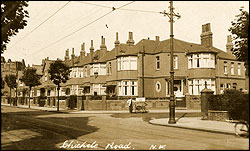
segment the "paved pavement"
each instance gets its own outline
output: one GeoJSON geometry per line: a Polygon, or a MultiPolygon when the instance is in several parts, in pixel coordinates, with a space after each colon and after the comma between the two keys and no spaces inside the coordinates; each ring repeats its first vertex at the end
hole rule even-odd
{"type": "MultiPolygon", "coordinates": [[[[76,113],[74,114],[80,113],[85,114],[83,113],[90,114],[106,114],[123,113],[129,113],[129,111],[127,110],[85,110],[81,110],[81,111],[73,109],[66,109],[60,108],[60,112],[71,113],[76,113]]],[[[53,107],[42,107],[34,106],[30,106],[30,109],[32,109],[46,111],[57,111],[57,107],[51,108],[53,107]]],[[[185,113],[196,113],[201,111],[199,110],[190,110],[180,109],[176,109],[176,112],[185,113]]],[[[169,113],[169,110],[149,110],[149,113],[169,113]]],[[[28,106],[26,105],[18,105],[13,107],[24,108],[28,108],[28,106]]],[[[1,103],[1,105],[7,106],[11,106],[8,104],[1,103]]]]}
{"type": "MultiPolygon", "coordinates": [[[[168,124],[168,118],[153,119],[148,122],[151,124],[165,126],[175,127],[189,129],[203,131],[209,132],[218,133],[228,134],[235,135],[234,128],[234,123],[224,122],[219,121],[201,120],[201,117],[183,117],[179,119],[176,119],[176,124],[168,124]]],[[[95,111],[84,111],[72,110],[60,109],[60,112],[64,113],[77,114],[105,114],[124,113],[128,113],[128,111],[126,110],[112,111],[101,110],[95,111]]],[[[56,112],[57,108],[32,106],[30,108],[32,109],[52,112],[56,112]]],[[[176,114],[177,112],[182,113],[196,113],[201,111],[199,110],[187,110],[179,109],[181,110],[176,109],[176,114]]],[[[170,111],[168,110],[149,110],[149,113],[167,113],[170,111]]],[[[15,107],[22,108],[28,108],[28,106],[24,105],[19,105],[15,107]]],[[[0,105],[11,106],[8,104],[3,104],[3,103],[0,105]]]]}
{"type": "Polygon", "coordinates": [[[234,123],[218,121],[205,120],[201,120],[201,117],[183,117],[176,121],[176,124],[168,124],[169,118],[154,119],[149,121],[149,123],[157,125],[167,126],[174,127],[189,129],[203,131],[209,132],[218,133],[228,134],[235,135],[234,128],[234,123]]]}

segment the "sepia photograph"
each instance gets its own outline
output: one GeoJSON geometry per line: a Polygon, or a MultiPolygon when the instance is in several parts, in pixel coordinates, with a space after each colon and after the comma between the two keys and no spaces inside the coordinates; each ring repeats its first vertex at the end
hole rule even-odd
{"type": "Polygon", "coordinates": [[[248,58],[249,8],[249,1],[1,1],[1,150],[249,150],[249,62],[248,58]]]}

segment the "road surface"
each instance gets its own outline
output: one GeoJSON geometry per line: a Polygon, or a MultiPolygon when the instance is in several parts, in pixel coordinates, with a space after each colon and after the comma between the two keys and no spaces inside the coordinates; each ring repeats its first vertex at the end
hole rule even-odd
{"type": "Polygon", "coordinates": [[[143,118],[139,116],[131,117],[120,114],[113,115],[111,114],[94,114],[58,113],[11,107],[5,106],[1,106],[2,124],[1,143],[2,150],[38,150],[62,150],[66,149],[87,150],[123,149],[130,150],[136,149],[137,150],[141,149],[148,150],[152,149],[156,150],[160,149],[169,150],[222,150],[249,150],[249,139],[245,138],[241,138],[231,135],[221,134],[206,132],[171,127],[152,125],[147,122],[149,118],[143,118]]]}

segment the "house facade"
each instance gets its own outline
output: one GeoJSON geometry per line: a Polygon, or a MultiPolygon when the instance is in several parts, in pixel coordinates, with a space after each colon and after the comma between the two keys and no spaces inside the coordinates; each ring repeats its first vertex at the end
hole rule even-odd
{"type": "MultiPolygon", "coordinates": [[[[101,37],[100,49],[94,49],[92,39],[88,54],[85,50],[85,42],[81,46],[80,56],[74,55],[74,48],[72,48],[70,57],[68,48],[65,52],[64,63],[69,66],[71,70],[70,75],[70,79],[64,84],[60,90],[60,96],[65,96],[65,100],[69,97],[73,99],[71,96],[92,98],[99,97],[105,96],[105,100],[111,99],[120,100],[130,98],[144,97],[150,100],[154,99],[158,100],[161,99],[165,101],[169,100],[170,90],[170,39],[160,41],[160,36],[156,36],[154,40],[148,39],[143,39],[136,43],[133,39],[133,33],[129,31],[128,39],[125,44],[120,42],[118,33],[116,33],[116,38],[113,49],[107,50],[104,36],[101,37]]],[[[227,36],[226,52],[219,49],[213,46],[213,34],[209,23],[202,25],[201,39],[201,43],[197,44],[188,42],[174,38],[174,56],[173,60],[174,70],[174,93],[177,101],[181,102],[185,105],[187,96],[200,96],[200,92],[205,88],[205,84],[210,89],[214,91],[214,94],[222,94],[225,89],[235,89],[245,91],[249,91],[246,87],[245,80],[246,79],[244,62],[237,61],[234,55],[230,51],[233,46],[231,36],[227,36]]],[[[43,91],[35,94],[47,96],[46,106],[56,106],[55,97],[57,93],[56,86],[49,79],[48,71],[49,65],[54,61],[44,59],[42,65],[42,72],[41,85],[33,90],[43,91]]],[[[76,98],[73,107],[77,107],[76,98]]],[[[66,100],[65,102],[66,106],[69,106],[66,100]]]]}
{"type": "MultiPolygon", "coordinates": [[[[119,42],[117,32],[113,50],[107,51],[103,38],[100,50],[94,51],[92,47],[90,49],[90,54],[86,55],[77,63],[72,65],[72,74],[78,75],[77,91],[85,90],[83,94],[86,95],[103,95],[124,97],[122,96],[133,97],[160,98],[169,97],[170,79],[170,39],[161,41],[157,35],[155,40],[143,39],[135,44],[132,31],[131,33],[130,31],[128,41],[124,44],[119,42]]],[[[200,95],[201,90],[205,88],[205,82],[209,88],[214,91],[214,94],[219,94],[223,93],[223,90],[232,88],[240,90],[245,90],[245,70],[244,63],[236,60],[235,56],[231,54],[230,50],[233,46],[229,35],[228,42],[226,45],[227,53],[214,47],[212,43],[213,41],[210,24],[206,24],[202,26],[201,40],[201,44],[191,43],[176,39],[174,39],[174,93],[177,98],[185,97],[186,94],[193,95],[200,95]]],[[[83,45],[81,53],[86,51],[83,45]]],[[[75,78],[71,76],[73,80],[75,78]]]]}

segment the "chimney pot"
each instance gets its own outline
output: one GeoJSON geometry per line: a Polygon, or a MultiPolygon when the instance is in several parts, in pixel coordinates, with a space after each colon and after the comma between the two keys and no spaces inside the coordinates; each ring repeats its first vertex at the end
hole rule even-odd
{"type": "Polygon", "coordinates": [[[231,35],[228,35],[227,38],[226,51],[228,53],[232,53],[232,51],[231,51],[233,47],[232,39],[231,35]]]}
{"type": "Polygon", "coordinates": [[[127,40],[127,44],[132,45],[134,44],[133,36],[133,32],[129,32],[129,39],[127,40]]]}
{"type": "Polygon", "coordinates": [[[120,41],[118,39],[118,32],[116,32],[116,39],[114,43],[114,44],[118,46],[120,43],[120,41]]]}
{"type": "Polygon", "coordinates": [[[232,41],[232,37],[233,36],[229,35],[227,37],[227,43],[231,43],[232,41]]]}
{"type": "Polygon", "coordinates": [[[85,51],[85,43],[82,43],[81,48],[82,51],[85,51]]]}
{"type": "Polygon", "coordinates": [[[156,36],[156,41],[159,41],[160,40],[159,36],[156,36]]]}

